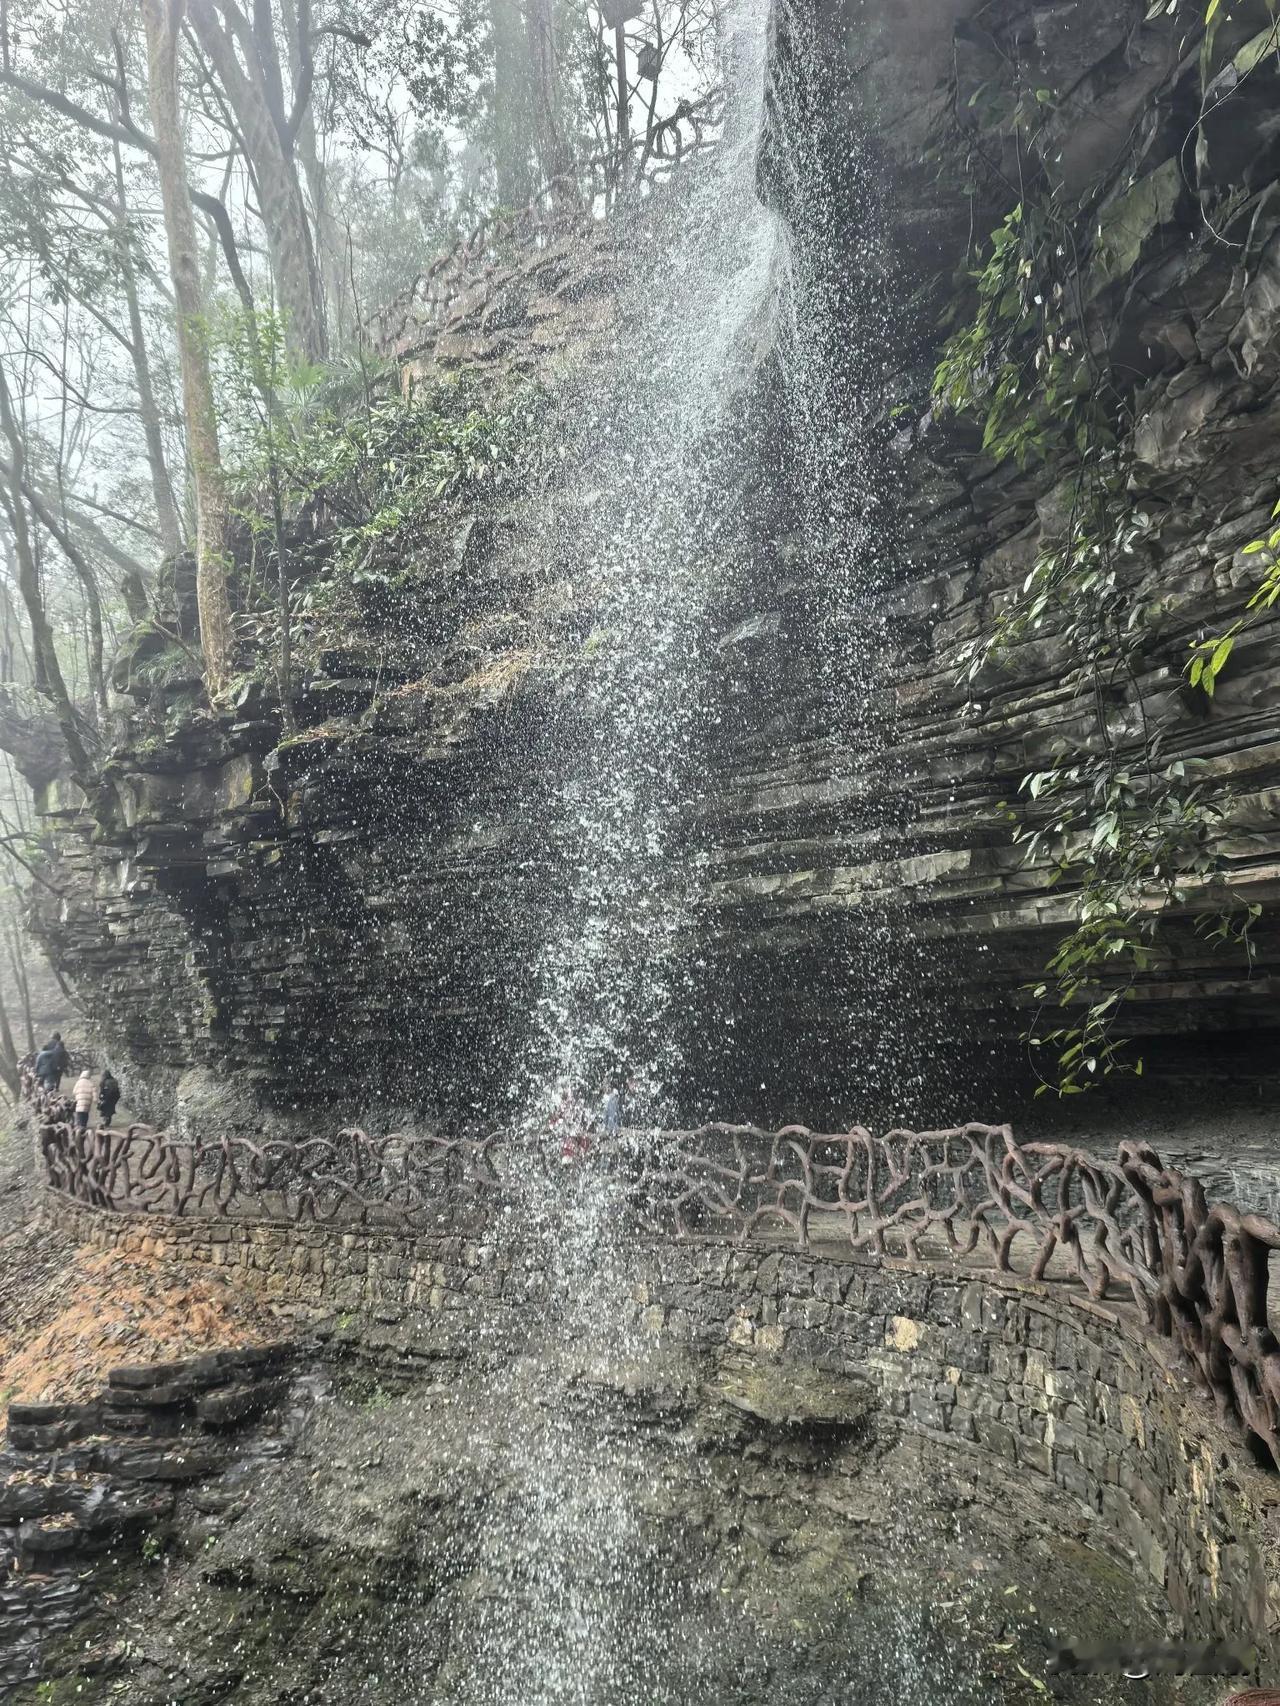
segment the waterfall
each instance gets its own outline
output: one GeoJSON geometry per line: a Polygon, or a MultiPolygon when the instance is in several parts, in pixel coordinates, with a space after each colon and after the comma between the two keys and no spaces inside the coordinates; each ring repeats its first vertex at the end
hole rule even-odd
{"type": "MultiPolygon", "coordinates": [[[[592,611],[591,629],[567,673],[562,711],[531,758],[546,775],[529,881],[547,886],[546,927],[530,974],[534,999],[509,1098],[526,1139],[498,1239],[523,1253],[536,1329],[529,1356],[497,1373],[476,1434],[502,1438],[471,1564],[493,1588],[455,1609],[456,1700],[475,1706],[685,1706],[696,1694],[720,1615],[709,1587],[665,1558],[646,1519],[657,1469],[619,1391],[672,1353],[639,1328],[626,1195],[627,1160],[611,1154],[597,1136],[577,1155],[567,1094],[597,1111],[608,1084],[623,1082],[630,1125],[656,1129],[675,1112],[683,1007],[696,1000],[696,932],[704,871],[689,805],[706,792],[710,752],[727,709],[716,688],[720,618],[757,550],[745,488],[764,473],[747,423],[760,405],[762,370],[786,358],[790,439],[801,457],[795,508],[830,589],[816,640],[827,706],[844,705],[853,668],[862,666],[877,526],[865,420],[881,404],[883,387],[833,354],[848,330],[845,299],[828,300],[812,241],[808,271],[793,249],[782,207],[759,191],[772,25],[769,0],[738,0],[726,23],[727,102],[723,136],[711,159],[624,220],[617,281],[621,331],[611,356],[574,397],[562,456],[569,476],[555,484],[514,548],[570,580],[575,606],[592,611]]],[[[732,989],[725,989],[705,1021],[733,1032],[732,989]]],[[[866,749],[865,714],[843,717],[849,751],[866,749]]],[[[905,1649],[920,1633],[910,1620],[892,1643],[905,1649]]],[[[822,225],[820,205],[806,201],[809,236],[822,225]]]]}
{"type": "Polygon", "coordinates": [[[561,1086],[600,1095],[604,1075],[626,1067],[645,1085],[657,1118],[672,1068],[670,1010],[679,993],[674,961],[696,900],[698,873],[680,839],[682,801],[697,787],[709,706],[706,618],[720,565],[734,550],[735,450],[730,412],[756,371],[759,339],[768,336],[781,239],[779,219],[756,196],[756,172],[763,116],[768,0],[739,0],[726,25],[727,107],[722,143],[668,198],[636,212],[618,278],[621,336],[575,409],[573,448],[581,472],[576,491],[545,520],[532,548],[566,562],[576,598],[593,611],[594,626],[575,675],[572,710],[549,757],[557,773],[545,825],[567,879],[535,968],[536,1007],[517,1094],[538,1117],[561,1086]]]}
{"type": "Polygon", "coordinates": [[[607,1082],[625,1076],[628,1120],[662,1121],[679,1055],[674,1017],[687,990],[684,947],[698,903],[699,861],[683,837],[684,802],[700,790],[705,733],[715,718],[707,627],[719,580],[742,547],[737,495],[746,473],[735,416],[773,331],[783,229],[756,193],[768,44],[768,0],[739,0],[725,24],[727,99],[723,135],[712,155],[624,220],[618,286],[621,332],[610,357],[574,401],[566,461],[573,471],[517,546],[568,573],[576,602],[592,609],[592,628],[575,663],[564,715],[537,756],[551,774],[539,829],[556,890],[532,977],[536,997],[510,1096],[527,1136],[527,1168],[511,1182],[512,1208],[496,1235],[522,1247],[541,1300],[541,1347],[521,1370],[503,1369],[491,1397],[495,1408],[521,1406],[478,1546],[483,1569],[502,1581],[501,1592],[458,1612],[465,1678],[456,1697],[472,1706],[678,1706],[705,1634],[690,1632],[685,1664],[675,1662],[659,1633],[687,1589],[645,1548],[643,1455],[601,1370],[644,1366],[649,1344],[629,1325],[625,1185],[609,1167],[559,1154],[564,1128],[549,1123],[566,1089],[597,1110],[607,1082]]]}
{"type": "Polygon", "coordinates": [[[834,1019],[830,1040],[835,1079],[822,1088],[842,1117],[886,1125],[935,1122],[946,1087],[940,1067],[949,1052],[952,1019],[934,993],[951,969],[913,927],[898,859],[911,854],[919,757],[897,744],[894,668],[902,668],[903,634],[895,630],[893,590],[910,558],[904,497],[907,407],[898,398],[912,396],[913,276],[895,246],[890,165],[876,132],[877,89],[865,66],[875,63],[877,33],[891,27],[891,11],[846,8],[857,22],[835,29],[821,8],[801,0],[775,0],[774,61],[762,178],[787,227],[780,341],[785,444],[783,477],[816,608],[810,658],[821,706],[818,728],[825,752],[813,752],[809,764],[827,776],[835,845],[828,862],[862,870],[862,890],[831,911],[825,941],[834,1019]]]}

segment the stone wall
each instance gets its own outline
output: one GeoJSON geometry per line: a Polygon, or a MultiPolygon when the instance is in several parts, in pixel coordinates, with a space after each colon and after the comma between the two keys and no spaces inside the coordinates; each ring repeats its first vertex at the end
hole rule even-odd
{"type": "MultiPolygon", "coordinates": [[[[997,1529],[1014,1484],[1027,1488],[1053,1531],[1112,1553],[1162,1589],[1189,1633],[1271,1643],[1280,1628],[1276,1565],[1280,1495],[1274,1480],[1253,1467],[1239,1436],[1224,1433],[1167,1346],[1149,1336],[1129,1309],[1096,1304],[1068,1284],[1046,1285],[907,1261],[848,1260],[708,1242],[643,1244],[623,1253],[634,1317],[657,1343],[819,1367],[871,1379],[885,1408],[920,1446],[923,1473],[944,1478],[997,1529]]],[[[128,1219],[50,1198],[45,1213],[77,1238],[130,1252],[170,1256],[255,1273],[255,1285],[301,1319],[336,1311],[324,1333],[362,1356],[409,1375],[484,1344],[514,1348],[539,1335],[548,1292],[539,1255],[482,1238],[328,1234],[321,1229],[128,1219]]]]}

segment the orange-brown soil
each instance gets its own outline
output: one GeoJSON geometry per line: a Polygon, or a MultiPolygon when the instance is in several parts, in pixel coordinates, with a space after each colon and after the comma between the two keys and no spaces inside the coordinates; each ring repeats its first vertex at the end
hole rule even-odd
{"type": "Polygon", "coordinates": [[[127,1363],[171,1360],[207,1351],[279,1339],[283,1330],[277,1316],[243,1278],[225,1279],[168,1259],[125,1256],[79,1245],[41,1221],[31,1183],[30,1151],[24,1136],[0,1134],[0,1403],[81,1398],[99,1390],[110,1368],[127,1363]]]}

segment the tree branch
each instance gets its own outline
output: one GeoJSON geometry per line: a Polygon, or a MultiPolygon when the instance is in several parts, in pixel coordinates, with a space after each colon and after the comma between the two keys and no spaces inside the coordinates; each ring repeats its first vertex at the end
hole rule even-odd
{"type": "Polygon", "coordinates": [[[311,96],[315,73],[314,44],[326,36],[343,39],[356,46],[366,49],[372,48],[372,39],[360,32],[339,24],[329,24],[313,31],[300,24],[299,35],[300,67],[294,93],[293,108],[285,128],[290,148],[295,142],[311,96]]]}
{"type": "Polygon", "coordinates": [[[59,112],[76,124],[108,139],[141,149],[154,157],[156,152],[154,141],[132,125],[118,125],[93,113],[57,90],[37,82],[13,70],[0,68],[0,85],[10,87],[32,99],[59,112]]]}
{"type": "Polygon", "coordinates": [[[67,891],[54,885],[26,858],[15,850],[12,844],[15,837],[0,837],[0,851],[16,861],[33,879],[56,897],[62,898],[67,891]]]}
{"type": "MultiPolygon", "coordinates": [[[[118,124],[103,118],[58,91],[14,71],[0,67],[0,86],[8,86],[62,114],[74,123],[96,135],[140,150],[157,160],[158,152],[154,139],[130,121],[118,124]]],[[[233,283],[245,306],[253,309],[253,296],[239,260],[231,219],[225,206],[216,196],[189,186],[192,204],[213,221],[233,283]]],[[[117,90],[122,102],[122,113],[127,114],[127,91],[117,90]]]]}
{"type": "MultiPolygon", "coordinates": [[[[115,544],[105,532],[79,510],[79,503],[91,501],[77,497],[65,503],[69,524],[84,535],[100,552],[117,566],[126,578],[122,588],[132,616],[138,620],[146,613],[144,608],[135,609],[136,601],[131,598],[128,589],[129,579],[136,579],[145,587],[150,572],[138,560],[115,544]]],[[[24,472],[20,489],[42,522],[49,511],[49,501],[41,491],[30,482],[24,472]]],[[[0,477],[12,483],[15,471],[11,461],[0,454],[0,477]]]]}
{"type": "Polygon", "coordinates": [[[93,771],[81,719],[71,700],[61,668],[40,585],[39,571],[32,549],[25,508],[25,456],[23,440],[12,410],[10,393],[4,369],[0,363],[0,430],[9,443],[11,460],[11,502],[8,507],[13,529],[19,591],[28,612],[40,691],[52,703],[71,764],[72,775],[88,795],[92,785],[93,771]]]}

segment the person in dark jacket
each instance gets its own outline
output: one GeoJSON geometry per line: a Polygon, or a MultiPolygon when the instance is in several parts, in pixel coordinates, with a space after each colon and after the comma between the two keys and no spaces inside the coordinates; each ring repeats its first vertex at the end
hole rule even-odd
{"type": "Polygon", "coordinates": [[[53,1067],[59,1084],[61,1077],[72,1070],[71,1060],[60,1033],[55,1031],[48,1046],[54,1053],[53,1067]]]}
{"type": "Polygon", "coordinates": [[[35,1078],[40,1088],[51,1093],[58,1087],[58,1075],[55,1069],[55,1056],[54,1045],[50,1041],[37,1053],[33,1069],[35,1078]]]}
{"type": "Polygon", "coordinates": [[[101,1117],[102,1127],[110,1127],[120,1098],[120,1087],[110,1070],[106,1069],[103,1073],[98,1087],[98,1105],[101,1117]]]}

